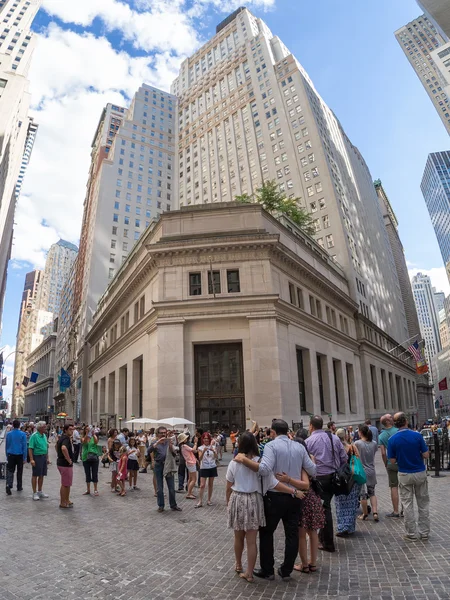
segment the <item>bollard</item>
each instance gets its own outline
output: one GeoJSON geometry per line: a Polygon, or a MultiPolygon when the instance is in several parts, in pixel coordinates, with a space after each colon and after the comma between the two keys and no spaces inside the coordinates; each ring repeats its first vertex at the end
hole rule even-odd
{"type": "Polygon", "coordinates": [[[440,451],[440,444],[438,434],[436,431],[434,434],[433,432],[434,445],[434,449],[435,471],[434,475],[431,476],[435,478],[444,477],[445,477],[445,475],[441,475],[440,472],[440,464],[441,460],[440,451]]]}

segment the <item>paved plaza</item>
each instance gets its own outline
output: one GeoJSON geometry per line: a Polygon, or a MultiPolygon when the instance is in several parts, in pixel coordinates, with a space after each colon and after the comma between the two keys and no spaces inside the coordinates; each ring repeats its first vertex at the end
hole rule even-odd
{"type": "MultiPolygon", "coordinates": [[[[159,600],[169,598],[187,600],[289,599],[388,600],[392,599],[423,600],[450,599],[450,534],[449,523],[450,475],[440,480],[429,478],[431,501],[431,537],[429,541],[408,544],[402,540],[403,522],[382,518],[390,508],[386,477],[379,458],[377,494],[380,502],[381,523],[358,522],[358,531],[351,539],[336,539],[337,553],[319,555],[317,574],[294,574],[289,584],[277,579],[272,582],[258,581],[253,585],[240,580],[234,572],[233,535],[227,528],[224,484],[226,468],[220,468],[214,496],[214,506],[194,510],[194,501],[185,500],[183,494],[176,495],[183,512],[157,514],[150,474],[139,475],[138,485],[142,488],[120,499],[108,489],[109,471],[100,467],[99,497],[84,497],[84,472],[81,464],[74,466],[73,510],[58,509],[59,474],[56,469],[56,458],[52,450],[52,464],[44,487],[50,498],[36,502],[31,499],[31,467],[24,468],[24,491],[7,497],[0,482],[0,600],[95,599],[159,600]]],[[[283,538],[280,534],[276,548],[277,566],[283,556],[283,538]]],[[[4,461],[3,446],[0,453],[4,461]]]]}

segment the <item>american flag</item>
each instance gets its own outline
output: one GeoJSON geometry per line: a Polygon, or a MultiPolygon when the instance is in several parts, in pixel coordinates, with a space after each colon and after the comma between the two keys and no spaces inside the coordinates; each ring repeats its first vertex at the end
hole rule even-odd
{"type": "Polygon", "coordinates": [[[421,352],[419,346],[418,342],[416,341],[408,347],[408,349],[411,353],[417,362],[423,360],[421,352]]]}

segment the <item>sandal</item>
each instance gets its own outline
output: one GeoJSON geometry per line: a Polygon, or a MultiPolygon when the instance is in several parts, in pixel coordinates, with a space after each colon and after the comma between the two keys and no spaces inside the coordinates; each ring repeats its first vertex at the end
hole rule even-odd
{"type": "Polygon", "coordinates": [[[318,566],[314,565],[309,564],[309,571],[312,573],[317,572],[317,567],[318,566]]]}
{"type": "Polygon", "coordinates": [[[309,573],[310,571],[310,570],[309,566],[298,565],[294,565],[294,570],[303,573],[309,573]]]}
{"type": "Polygon", "coordinates": [[[87,491],[82,494],[83,495],[90,495],[90,493],[91,492],[87,491]]]}
{"type": "Polygon", "coordinates": [[[241,573],[240,572],[239,577],[245,580],[249,583],[254,583],[254,579],[253,576],[246,573],[241,573]]]}
{"type": "Polygon", "coordinates": [[[369,515],[369,513],[367,514],[363,514],[358,517],[358,519],[364,521],[368,519],[369,515]]]}
{"type": "Polygon", "coordinates": [[[121,497],[122,497],[126,496],[126,492],[122,492],[118,495],[121,497]]]}
{"type": "Polygon", "coordinates": [[[377,512],[375,512],[374,511],[373,516],[375,522],[379,522],[379,516],[377,512]]]}
{"type": "Polygon", "coordinates": [[[186,497],[184,498],[189,499],[197,499],[197,497],[193,495],[186,495],[186,497]]]}
{"type": "Polygon", "coordinates": [[[195,508],[198,508],[203,507],[203,504],[199,503],[195,505],[195,508]]]}
{"type": "Polygon", "coordinates": [[[97,490],[95,491],[94,492],[94,496],[99,496],[99,492],[97,490]]]}
{"type": "Polygon", "coordinates": [[[243,570],[242,566],[236,565],[235,568],[235,572],[239,574],[243,572],[243,570]]]}
{"type": "Polygon", "coordinates": [[[212,502],[210,501],[208,501],[207,504],[207,506],[212,506],[212,502]]]}
{"type": "Polygon", "coordinates": [[[59,505],[59,508],[64,509],[68,509],[71,507],[63,505],[59,505]]]}

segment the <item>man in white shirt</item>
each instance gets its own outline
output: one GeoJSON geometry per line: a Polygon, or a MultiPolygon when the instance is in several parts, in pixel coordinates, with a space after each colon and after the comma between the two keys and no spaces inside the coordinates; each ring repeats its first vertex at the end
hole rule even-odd
{"type": "Polygon", "coordinates": [[[73,463],[78,463],[81,445],[81,437],[79,431],[79,427],[75,427],[73,431],[72,439],[73,449],[73,463]]]}
{"type": "MultiPolygon", "coordinates": [[[[280,493],[275,490],[269,490],[264,496],[264,507],[267,526],[260,528],[260,562],[261,568],[254,570],[253,574],[261,579],[274,580],[274,533],[282,519],[285,532],[285,552],[283,564],[278,570],[279,576],[284,580],[289,580],[297,556],[299,539],[298,532],[301,513],[301,501],[287,494],[280,493]]],[[[276,438],[266,444],[261,462],[257,463],[247,458],[243,455],[239,455],[234,459],[254,471],[258,471],[261,476],[285,474],[294,479],[301,479],[302,468],[313,478],[316,473],[316,466],[311,460],[305,448],[300,443],[290,440],[287,435],[290,426],[283,420],[277,419],[272,422],[271,433],[276,438]]]]}

